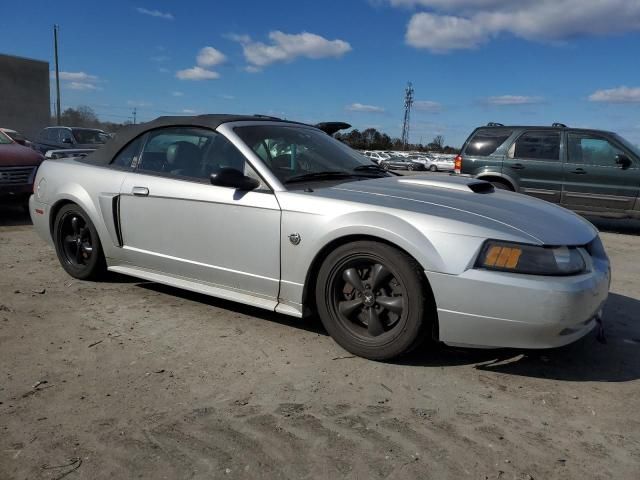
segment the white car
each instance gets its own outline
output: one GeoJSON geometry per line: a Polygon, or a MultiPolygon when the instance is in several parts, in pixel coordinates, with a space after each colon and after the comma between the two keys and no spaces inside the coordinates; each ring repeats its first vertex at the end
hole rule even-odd
{"type": "Polygon", "coordinates": [[[371,151],[367,153],[364,153],[378,164],[382,161],[387,160],[392,157],[388,154],[388,153],[375,151],[371,151]]]}

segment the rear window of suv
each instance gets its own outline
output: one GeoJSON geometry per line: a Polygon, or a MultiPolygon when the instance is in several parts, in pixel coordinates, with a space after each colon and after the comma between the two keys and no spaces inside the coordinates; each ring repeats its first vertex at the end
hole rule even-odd
{"type": "Polygon", "coordinates": [[[470,140],[468,141],[464,151],[464,154],[472,156],[488,156],[494,153],[512,134],[513,130],[507,129],[499,129],[494,128],[490,129],[483,129],[477,130],[470,140]]]}

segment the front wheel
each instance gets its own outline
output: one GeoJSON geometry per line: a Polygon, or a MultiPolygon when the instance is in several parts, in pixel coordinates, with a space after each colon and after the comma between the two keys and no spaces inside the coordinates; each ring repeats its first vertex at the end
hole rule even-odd
{"type": "Polygon", "coordinates": [[[436,165],[431,165],[429,168],[430,171],[433,172],[437,172],[438,169],[436,165]]]}
{"type": "Polygon", "coordinates": [[[106,272],[106,263],[97,231],[86,212],[76,204],[70,204],[62,207],[56,216],[53,231],[53,235],[56,252],[61,265],[71,276],[82,280],[97,279],[106,272]]]}
{"type": "Polygon", "coordinates": [[[429,308],[425,293],[427,288],[420,268],[414,260],[402,252],[388,245],[370,241],[359,241],[341,246],[329,254],[320,269],[316,286],[316,299],[319,315],[324,326],[336,342],[348,351],[362,357],[375,360],[391,359],[409,351],[419,345],[424,338],[430,324],[435,321],[433,309],[429,308]]]}
{"type": "Polygon", "coordinates": [[[410,164],[410,166],[409,164],[407,168],[410,172],[411,171],[415,170],[415,167],[414,166],[410,164]]]}
{"type": "Polygon", "coordinates": [[[385,162],[381,162],[380,164],[381,168],[385,169],[383,170],[387,170],[389,169],[389,165],[385,162]]]}

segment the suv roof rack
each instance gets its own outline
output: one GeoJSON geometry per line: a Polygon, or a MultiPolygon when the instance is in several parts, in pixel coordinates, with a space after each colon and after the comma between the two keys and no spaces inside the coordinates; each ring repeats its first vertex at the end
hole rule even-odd
{"type": "Polygon", "coordinates": [[[492,122],[488,122],[487,125],[489,127],[503,127],[504,125],[502,123],[492,122]]]}
{"type": "Polygon", "coordinates": [[[552,125],[552,127],[557,128],[567,128],[567,125],[558,122],[554,122],[552,125]]]}

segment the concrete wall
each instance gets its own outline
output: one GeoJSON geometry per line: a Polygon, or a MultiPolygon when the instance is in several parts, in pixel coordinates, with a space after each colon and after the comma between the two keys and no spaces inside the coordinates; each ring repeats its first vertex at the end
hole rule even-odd
{"type": "Polygon", "coordinates": [[[41,129],[50,124],[50,109],[49,62],[4,55],[0,54],[0,127],[10,128],[20,131],[29,138],[34,138],[41,129]]]}

